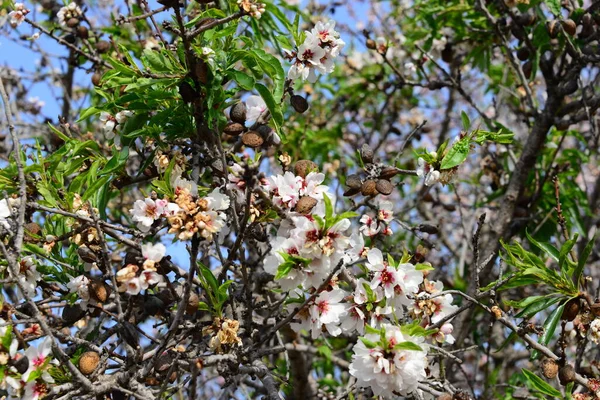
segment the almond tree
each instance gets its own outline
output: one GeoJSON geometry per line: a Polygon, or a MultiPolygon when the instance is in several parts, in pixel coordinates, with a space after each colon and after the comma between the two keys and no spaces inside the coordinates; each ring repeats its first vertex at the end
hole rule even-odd
{"type": "Polygon", "coordinates": [[[23,69],[16,55],[1,68],[0,195],[0,396],[10,399],[203,399],[207,398],[330,399],[589,399],[600,398],[597,346],[600,339],[600,292],[596,230],[600,191],[597,128],[600,2],[506,0],[394,1],[389,3],[213,1],[138,0],[122,4],[43,1],[28,3],[3,2],[3,40],[39,61],[23,69]]]}

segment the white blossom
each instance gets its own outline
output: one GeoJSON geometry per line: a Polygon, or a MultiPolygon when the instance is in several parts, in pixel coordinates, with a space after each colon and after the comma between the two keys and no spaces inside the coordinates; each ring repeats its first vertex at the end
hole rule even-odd
{"type": "Polygon", "coordinates": [[[46,370],[51,360],[52,341],[51,337],[47,337],[38,347],[32,345],[24,352],[29,362],[28,369],[22,376],[22,380],[26,382],[31,374],[35,371],[43,370],[41,377],[46,383],[54,383],[54,380],[46,370]]]}
{"type": "Polygon", "coordinates": [[[145,243],[141,247],[142,254],[145,260],[144,263],[144,269],[153,269],[156,263],[159,263],[166,254],[166,248],[164,244],[160,243],[155,244],[149,243],[145,243]]]}
{"type": "Polygon", "coordinates": [[[8,222],[8,218],[12,217],[11,216],[11,208],[7,199],[3,199],[1,200],[0,201],[0,226],[4,227],[6,230],[10,229],[10,225],[8,222]]]}
{"type": "Polygon", "coordinates": [[[258,122],[262,122],[262,118],[264,118],[265,114],[268,110],[267,106],[261,96],[252,95],[245,101],[246,107],[246,126],[251,126],[258,122]]]}
{"type": "Polygon", "coordinates": [[[405,342],[411,342],[423,347],[423,338],[404,335],[398,327],[384,323],[382,327],[385,332],[383,342],[379,334],[371,333],[364,336],[364,341],[360,339],[353,348],[352,362],[348,371],[356,378],[358,387],[370,387],[375,395],[385,398],[396,398],[398,394],[406,396],[418,389],[418,383],[426,378],[425,369],[427,365],[425,350],[406,350],[398,349],[397,346],[405,342]]]}

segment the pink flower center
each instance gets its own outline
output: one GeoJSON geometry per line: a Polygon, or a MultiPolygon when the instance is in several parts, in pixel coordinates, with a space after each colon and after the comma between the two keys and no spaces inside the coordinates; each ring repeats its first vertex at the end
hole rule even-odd
{"type": "Polygon", "coordinates": [[[45,358],[46,357],[40,356],[37,357],[32,360],[33,365],[36,367],[36,368],[44,364],[45,358]]]}
{"type": "Polygon", "coordinates": [[[380,280],[383,285],[389,285],[394,283],[394,278],[392,273],[391,273],[386,269],[384,269],[381,273],[381,275],[380,280]]]}
{"type": "Polygon", "coordinates": [[[303,59],[307,60],[312,59],[312,58],[314,55],[313,51],[309,49],[307,49],[303,52],[302,57],[303,59]]]}
{"type": "Polygon", "coordinates": [[[322,301],[317,304],[317,306],[320,313],[321,314],[323,314],[329,311],[329,305],[327,301],[322,301]]]}
{"type": "Polygon", "coordinates": [[[154,218],[156,214],[157,208],[154,206],[147,206],[145,211],[146,215],[146,216],[154,218]]]}

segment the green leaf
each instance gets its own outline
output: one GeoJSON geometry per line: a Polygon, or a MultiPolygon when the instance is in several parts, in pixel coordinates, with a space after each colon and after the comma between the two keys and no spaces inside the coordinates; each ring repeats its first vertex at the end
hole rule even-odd
{"type": "Polygon", "coordinates": [[[97,193],[105,185],[112,179],[112,176],[108,175],[100,178],[96,180],[89,186],[88,187],[86,191],[82,197],[82,201],[84,201],[84,202],[89,199],[97,193]]]}
{"type": "Polygon", "coordinates": [[[574,272],[573,276],[573,280],[577,287],[579,285],[582,275],[584,271],[585,265],[593,249],[596,239],[596,234],[586,245],[582,253],[579,258],[577,267],[574,272]]]}
{"type": "Polygon", "coordinates": [[[275,279],[277,280],[281,279],[288,275],[296,265],[297,264],[292,261],[287,261],[278,266],[277,273],[276,272],[275,279]]]}
{"type": "Polygon", "coordinates": [[[461,118],[463,126],[463,130],[466,131],[468,131],[471,125],[470,119],[469,118],[467,114],[463,111],[461,111],[461,118]]]}
{"type": "Polygon", "coordinates": [[[254,89],[255,79],[251,76],[239,71],[235,70],[229,70],[225,73],[232,78],[237,82],[240,87],[246,90],[250,90],[254,89]]]}
{"type": "Polygon", "coordinates": [[[118,170],[124,166],[129,156],[129,146],[125,146],[109,160],[104,167],[100,172],[99,175],[105,175],[113,172],[118,170]]]}
{"type": "Polygon", "coordinates": [[[552,305],[560,301],[563,297],[551,295],[548,295],[529,304],[514,317],[518,318],[523,318],[527,319],[551,306],[552,305]]]}
{"type": "Polygon", "coordinates": [[[281,109],[279,105],[275,100],[272,94],[267,87],[259,83],[256,83],[255,87],[261,96],[267,106],[276,125],[277,129],[283,125],[283,115],[281,109]]]}
{"type": "Polygon", "coordinates": [[[419,351],[423,351],[423,350],[420,346],[413,342],[407,341],[406,342],[402,342],[395,345],[394,348],[396,350],[402,350],[419,351]]]}
{"type": "MultiPolygon", "coordinates": [[[[543,326],[544,330],[543,334],[539,337],[539,343],[543,345],[547,345],[553,336],[557,326],[561,318],[566,302],[555,309],[548,317],[545,321],[543,326]]],[[[536,359],[538,355],[537,349],[532,354],[531,358],[536,359]]]]}
{"type": "Polygon", "coordinates": [[[561,10],[561,1],[559,0],[546,0],[545,2],[549,10],[556,16],[560,16],[562,15],[561,10]]]}
{"type": "Polygon", "coordinates": [[[80,122],[86,119],[90,116],[100,113],[103,110],[98,109],[94,107],[89,107],[82,112],[81,111],[80,116],[77,122],[80,122]]]}
{"type": "Polygon", "coordinates": [[[328,346],[324,345],[318,347],[318,353],[325,357],[328,360],[330,360],[332,355],[332,351],[331,350],[328,346]]]}
{"type": "Polygon", "coordinates": [[[363,337],[361,337],[359,338],[366,347],[370,349],[376,348],[378,346],[377,343],[371,341],[363,337]]]}
{"type": "Polygon", "coordinates": [[[564,243],[560,250],[559,259],[559,265],[561,270],[565,276],[569,276],[568,272],[571,265],[575,263],[568,258],[571,250],[575,244],[577,240],[577,233],[574,238],[569,240],[564,243]]]}
{"type": "Polygon", "coordinates": [[[545,381],[532,372],[524,368],[523,368],[522,372],[527,381],[531,384],[532,388],[542,393],[555,398],[559,398],[562,397],[561,392],[554,388],[545,381]]]}
{"type": "Polygon", "coordinates": [[[466,160],[469,154],[470,148],[470,140],[466,135],[465,137],[454,143],[452,147],[448,151],[443,158],[441,162],[440,169],[450,169],[460,165],[466,160]]]}
{"type": "Polygon", "coordinates": [[[549,243],[545,242],[540,242],[535,239],[529,234],[527,230],[526,231],[526,235],[529,241],[541,250],[543,251],[557,262],[559,261],[559,253],[558,249],[549,243]]]}
{"type": "Polygon", "coordinates": [[[496,353],[501,351],[509,344],[518,337],[518,334],[514,331],[512,331],[505,341],[494,351],[496,353]]]}

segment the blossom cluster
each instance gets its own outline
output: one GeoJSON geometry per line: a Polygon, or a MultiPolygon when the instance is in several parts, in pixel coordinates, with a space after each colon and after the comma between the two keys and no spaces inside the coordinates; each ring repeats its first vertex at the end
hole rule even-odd
{"type": "Polygon", "coordinates": [[[175,188],[175,205],[178,211],[168,217],[168,221],[170,225],[169,233],[175,233],[180,240],[187,240],[192,238],[195,233],[208,240],[212,240],[213,236],[224,228],[226,220],[226,216],[223,211],[229,208],[230,200],[228,196],[221,193],[218,188],[214,190],[205,197],[202,198],[198,197],[198,187],[194,182],[180,178],[176,181],[175,188]]]}
{"type": "Polygon", "coordinates": [[[321,173],[311,172],[301,177],[289,171],[268,177],[263,187],[274,205],[283,210],[285,217],[271,241],[272,249],[264,263],[265,271],[275,276],[276,281],[284,291],[289,292],[288,312],[295,314],[291,326],[295,331],[306,330],[314,340],[325,332],[332,336],[366,334],[355,347],[350,373],[357,377],[359,386],[371,387],[376,395],[391,396],[394,392],[405,394],[415,391],[418,381],[425,379],[426,350],[416,350],[426,337],[439,343],[453,343],[452,324],[441,320],[450,319],[457,307],[452,304],[452,295],[443,293],[443,283],[427,279],[429,264],[411,264],[407,253],[398,262],[375,247],[366,247],[365,242],[380,233],[387,235],[392,233],[388,225],[393,218],[393,204],[387,200],[379,200],[375,219],[366,213],[360,218],[358,232],[350,234],[354,213],[335,215],[333,211],[334,198],[321,173]],[[415,321],[423,334],[412,337],[401,332],[396,321],[408,319],[415,321]],[[337,266],[345,264],[346,273],[356,276],[348,281],[338,276],[326,281],[337,266]],[[380,342],[380,334],[373,336],[372,331],[379,329],[385,333],[385,342],[380,342]],[[427,329],[438,322],[443,325],[439,329],[427,329]],[[365,343],[376,342],[380,344],[366,348],[365,343]],[[408,341],[412,347],[405,345],[395,346],[408,341]],[[307,301],[305,296],[314,293],[307,301]],[[308,202],[310,207],[302,206],[308,202]]]}
{"type": "MultiPolygon", "coordinates": [[[[7,342],[11,344],[7,350],[0,344],[0,367],[4,367],[3,372],[3,379],[6,384],[4,389],[8,392],[10,399],[22,399],[35,400],[40,399],[47,395],[49,390],[48,385],[56,382],[49,372],[50,369],[58,365],[58,361],[52,357],[52,339],[48,336],[37,346],[30,344],[24,354],[17,353],[18,343],[11,330],[7,330],[6,321],[0,318],[0,337],[3,343],[7,342]]],[[[22,331],[21,334],[34,336],[40,334],[39,329],[35,328],[22,331]]]]}
{"type": "Polygon", "coordinates": [[[10,25],[14,28],[18,26],[25,20],[25,16],[31,11],[25,7],[24,3],[15,3],[14,8],[15,9],[8,14],[8,15],[10,19],[10,25]]]}
{"type": "Polygon", "coordinates": [[[106,112],[102,112],[100,116],[100,121],[102,124],[102,128],[105,135],[108,139],[114,138],[116,146],[120,146],[120,137],[115,135],[115,133],[121,130],[127,119],[133,116],[133,112],[128,110],[122,110],[113,116],[106,112]]]}
{"type": "Polygon", "coordinates": [[[143,290],[155,285],[161,286],[164,281],[163,276],[157,273],[156,265],[162,260],[166,253],[166,247],[161,243],[155,244],[146,244],[142,245],[142,254],[145,259],[141,270],[138,265],[130,264],[119,270],[116,275],[116,279],[119,285],[118,288],[119,292],[126,292],[131,295],[137,295],[143,290]]]}
{"type": "Polygon", "coordinates": [[[426,378],[425,369],[427,365],[425,346],[423,337],[406,335],[399,327],[389,324],[384,324],[379,332],[370,333],[361,338],[353,348],[353,355],[349,370],[350,374],[356,377],[358,387],[370,387],[375,395],[387,398],[392,398],[398,395],[406,396],[418,389],[418,383],[426,378]]]}
{"type": "Polygon", "coordinates": [[[81,9],[76,2],[72,2],[67,5],[63,7],[58,11],[57,16],[60,26],[66,26],[69,19],[74,18],[79,19],[83,14],[81,9]]]}
{"type": "Polygon", "coordinates": [[[334,68],[334,60],[340,53],[345,44],[340,35],[335,29],[335,21],[330,20],[326,22],[319,21],[311,31],[304,31],[305,38],[304,41],[298,48],[296,52],[287,52],[286,56],[293,64],[288,73],[288,78],[294,80],[298,79],[307,80],[312,83],[316,82],[317,78],[316,72],[323,74],[327,74],[332,72],[334,68]]]}

